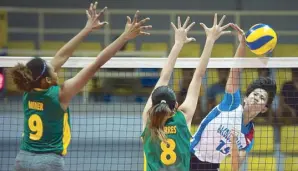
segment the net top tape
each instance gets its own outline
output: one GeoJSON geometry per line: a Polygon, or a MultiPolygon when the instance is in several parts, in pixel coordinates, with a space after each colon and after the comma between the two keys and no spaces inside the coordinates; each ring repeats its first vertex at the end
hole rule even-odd
{"type": "MultiPolygon", "coordinates": [[[[234,58],[228,57],[226,58],[211,58],[208,64],[208,68],[298,68],[298,57],[276,57],[244,58],[234,58]]],[[[168,58],[152,58],[136,57],[132,58],[122,57],[114,57],[105,64],[102,68],[162,68],[167,59],[168,58]]],[[[72,57],[62,66],[65,68],[82,68],[88,65],[94,61],[96,57],[72,57]]],[[[14,57],[10,56],[8,57],[0,57],[0,67],[12,67],[18,63],[25,63],[33,57],[14,57]]],[[[196,68],[200,62],[200,58],[178,58],[176,63],[175,68],[196,68]]],[[[47,61],[51,61],[52,57],[41,57],[47,61]]]]}

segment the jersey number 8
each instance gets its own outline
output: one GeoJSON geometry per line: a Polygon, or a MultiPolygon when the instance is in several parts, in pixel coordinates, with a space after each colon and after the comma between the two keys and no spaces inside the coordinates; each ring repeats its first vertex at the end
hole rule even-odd
{"type": "Polygon", "coordinates": [[[166,139],[167,143],[163,142],[161,142],[160,147],[161,145],[162,152],[160,157],[163,164],[166,165],[171,165],[175,163],[176,161],[176,157],[177,157],[175,152],[174,152],[176,145],[175,141],[172,139],[166,139]]]}
{"type": "Polygon", "coordinates": [[[31,132],[29,138],[32,140],[36,140],[34,141],[40,140],[43,134],[43,124],[41,119],[39,115],[35,114],[34,114],[32,115],[31,115],[28,121],[28,125],[31,132]]]}

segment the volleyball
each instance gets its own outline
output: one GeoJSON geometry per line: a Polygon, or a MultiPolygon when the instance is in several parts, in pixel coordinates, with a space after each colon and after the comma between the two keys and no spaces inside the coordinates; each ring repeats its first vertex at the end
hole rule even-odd
{"type": "Polygon", "coordinates": [[[276,33],[269,25],[260,23],[253,26],[248,30],[245,36],[246,40],[246,43],[250,50],[257,55],[264,55],[269,53],[272,52],[275,47],[277,43],[277,37],[276,33]]]}

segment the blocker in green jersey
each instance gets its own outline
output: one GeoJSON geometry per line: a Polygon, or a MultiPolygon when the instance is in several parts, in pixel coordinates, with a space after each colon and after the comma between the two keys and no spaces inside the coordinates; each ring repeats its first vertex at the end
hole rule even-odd
{"type": "Polygon", "coordinates": [[[196,40],[193,38],[188,38],[187,33],[195,23],[194,22],[188,26],[189,18],[188,16],[182,27],[180,17],[178,17],[178,22],[177,27],[172,23],[171,23],[175,33],[175,43],[161,72],[160,77],[150,97],[149,97],[143,112],[142,118],[143,124],[143,132],[142,136],[143,140],[145,157],[144,168],[145,171],[189,171],[190,167],[190,153],[189,149],[191,136],[189,131],[193,116],[197,106],[201,83],[209,60],[214,43],[221,35],[228,33],[224,31],[229,25],[222,26],[225,15],[217,25],[217,14],[214,15],[214,24],[212,28],[207,28],[205,24],[201,23],[207,35],[206,43],[200,61],[200,63],[197,67],[188,89],[187,95],[183,103],[179,106],[176,99],[175,92],[168,86],[176,60],[184,44],[196,40]]]}
{"type": "Polygon", "coordinates": [[[157,140],[151,137],[150,130],[147,125],[142,135],[143,142],[144,146],[145,158],[146,158],[144,166],[146,171],[158,171],[163,168],[176,168],[173,170],[186,170],[189,168],[190,154],[190,150],[189,152],[191,134],[190,133],[184,116],[182,112],[178,111],[171,117],[167,120],[164,127],[164,131],[167,137],[166,142],[157,139],[157,140]]]}
{"type": "Polygon", "coordinates": [[[46,153],[51,152],[63,155],[66,155],[71,136],[69,120],[70,120],[69,114],[69,110],[64,111],[61,107],[59,98],[59,94],[60,86],[53,86],[48,89],[34,89],[31,93],[25,92],[23,98],[24,114],[24,132],[21,144],[21,149],[26,151],[40,153],[46,153]]]}
{"type": "Polygon", "coordinates": [[[138,20],[139,16],[139,11],[136,12],[133,20],[127,16],[127,20],[124,32],[111,44],[98,54],[95,60],[85,67],[73,77],[65,81],[61,86],[57,86],[57,73],[72,54],[77,46],[90,32],[103,26],[108,23],[100,21],[100,19],[107,7],[99,12],[96,12],[97,2],[90,4],[90,8],[86,12],[88,20],[84,29],[59,50],[49,63],[40,58],[34,58],[25,64],[20,63],[14,66],[11,70],[11,74],[15,83],[20,91],[25,92],[23,96],[24,116],[24,131],[21,145],[21,149],[16,158],[15,167],[15,171],[36,170],[57,171],[64,170],[64,159],[61,155],[66,155],[71,136],[69,120],[70,120],[68,107],[73,97],[78,94],[99,69],[103,65],[130,40],[140,35],[151,35],[145,31],[153,26],[147,25],[143,25],[150,19],[146,18],[140,21],[138,20]],[[40,159],[33,156],[40,156],[40,159]]]}

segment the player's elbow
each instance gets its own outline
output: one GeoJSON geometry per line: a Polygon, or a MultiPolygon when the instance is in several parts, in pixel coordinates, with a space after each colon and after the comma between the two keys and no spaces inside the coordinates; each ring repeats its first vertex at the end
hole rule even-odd
{"type": "Polygon", "coordinates": [[[235,86],[231,85],[226,85],[226,87],[225,91],[228,93],[232,94],[236,92],[237,88],[235,86]]]}

